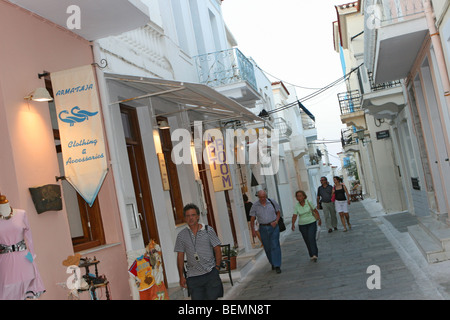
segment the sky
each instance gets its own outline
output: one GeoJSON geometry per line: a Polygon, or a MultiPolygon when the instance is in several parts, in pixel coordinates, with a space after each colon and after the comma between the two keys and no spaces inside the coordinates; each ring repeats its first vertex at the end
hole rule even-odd
{"type": "MultiPolygon", "coordinates": [[[[307,88],[322,88],[343,76],[339,55],[334,49],[333,42],[332,22],[337,20],[335,5],[343,4],[351,1],[341,0],[223,0],[222,5],[222,11],[225,22],[238,43],[238,47],[246,57],[252,57],[260,68],[271,75],[267,77],[272,81],[281,81],[296,85],[296,93],[299,99],[315,91],[307,88]]],[[[341,123],[339,106],[337,94],[346,91],[345,84],[341,83],[318,96],[303,103],[306,108],[315,116],[318,140],[340,140],[340,130],[346,126],[341,123]]],[[[341,167],[340,162],[336,154],[342,151],[341,142],[327,144],[330,162],[334,165],[341,167]]]]}

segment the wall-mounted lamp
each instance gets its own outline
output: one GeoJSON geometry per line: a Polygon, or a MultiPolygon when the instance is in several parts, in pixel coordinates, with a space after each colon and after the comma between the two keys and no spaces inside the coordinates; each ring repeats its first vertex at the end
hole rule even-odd
{"type": "Polygon", "coordinates": [[[170,129],[170,127],[167,121],[165,120],[160,120],[162,121],[158,121],[158,128],[161,129],[170,129]]]}
{"type": "Polygon", "coordinates": [[[24,97],[25,100],[31,100],[39,102],[44,102],[53,101],[53,99],[50,95],[48,91],[44,88],[37,88],[37,89],[30,93],[28,96],[24,97]]]}
{"type": "Polygon", "coordinates": [[[357,134],[359,141],[360,139],[364,147],[369,141],[370,143],[370,139],[365,139],[365,130],[363,129],[359,130],[358,129],[355,133],[357,134]]]}
{"type": "Polygon", "coordinates": [[[356,133],[358,137],[358,139],[363,140],[364,140],[364,129],[360,130],[357,130],[356,133]]]}

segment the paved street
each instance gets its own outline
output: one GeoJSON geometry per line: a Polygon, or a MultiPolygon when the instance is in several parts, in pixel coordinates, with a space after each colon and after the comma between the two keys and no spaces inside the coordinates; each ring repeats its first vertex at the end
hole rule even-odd
{"type": "Polygon", "coordinates": [[[319,260],[315,263],[310,261],[305,245],[297,227],[294,232],[290,232],[290,226],[283,236],[282,251],[283,256],[282,273],[278,275],[271,268],[264,254],[260,255],[251,271],[226,292],[224,299],[230,300],[253,299],[271,300],[280,299],[398,299],[406,300],[417,299],[448,299],[450,291],[450,270],[448,261],[430,265],[424,260],[407,232],[407,226],[416,223],[415,218],[408,213],[388,215],[376,211],[376,204],[369,199],[351,204],[349,208],[352,227],[348,232],[343,232],[339,221],[338,230],[328,234],[324,225],[318,242],[319,252],[319,260]],[[367,274],[367,268],[373,264],[380,268],[381,289],[368,289],[366,282],[373,272],[367,274]]]}

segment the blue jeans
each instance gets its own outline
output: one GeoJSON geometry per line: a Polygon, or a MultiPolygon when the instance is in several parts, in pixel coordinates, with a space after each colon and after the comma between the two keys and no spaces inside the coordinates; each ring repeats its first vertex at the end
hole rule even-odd
{"type": "Polygon", "coordinates": [[[318,257],[318,249],[316,239],[317,226],[316,222],[314,222],[309,224],[303,225],[299,225],[299,230],[301,233],[307,247],[310,258],[314,256],[318,257]]]}
{"type": "Polygon", "coordinates": [[[279,239],[280,234],[278,225],[274,228],[270,225],[266,226],[260,225],[259,228],[261,239],[267,257],[272,266],[277,267],[281,267],[281,249],[279,239]]]}

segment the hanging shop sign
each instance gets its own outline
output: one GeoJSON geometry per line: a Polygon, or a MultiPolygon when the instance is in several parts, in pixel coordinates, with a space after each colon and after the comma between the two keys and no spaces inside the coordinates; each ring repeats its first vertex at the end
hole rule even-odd
{"type": "Polygon", "coordinates": [[[51,78],[58,121],[64,166],[65,179],[71,184],[91,207],[94,202],[107,173],[107,164],[103,128],[95,75],[93,66],[89,65],[50,74],[51,78]]]}
{"type": "Polygon", "coordinates": [[[162,153],[157,153],[159,164],[162,182],[163,186],[163,190],[166,190],[164,191],[170,190],[170,186],[165,159],[164,154],[162,153]]]}
{"type": "Polygon", "coordinates": [[[205,146],[206,160],[209,165],[215,193],[216,192],[230,190],[233,188],[232,185],[231,174],[229,166],[226,160],[225,144],[223,137],[219,129],[210,129],[205,132],[205,146]]]}

